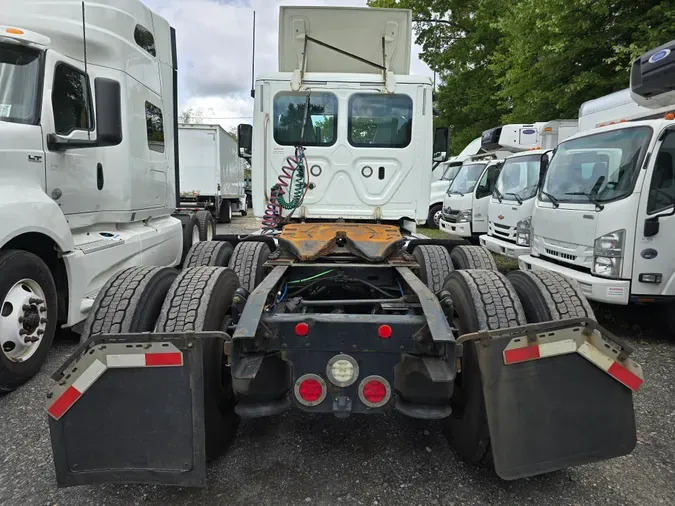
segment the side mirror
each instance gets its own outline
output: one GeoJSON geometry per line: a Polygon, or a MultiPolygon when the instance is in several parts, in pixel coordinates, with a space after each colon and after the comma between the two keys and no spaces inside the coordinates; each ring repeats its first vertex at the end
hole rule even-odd
{"type": "Polygon", "coordinates": [[[443,162],[447,160],[449,155],[450,131],[448,127],[440,127],[435,129],[433,145],[433,162],[443,162]]]}
{"type": "Polygon", "coordinates": [[[47,141],[48,149],[54,151],[61,151],[69,149],[115,146],[121,144],[123,137],[121,102],[121,87],[119,82],[108,78],[96,78],[94,82],[96,103],[96,139],[90,140],[64,138],[56,134],[47,134],[47,141]]]}
{"type": "Polygon", "coordinates": [[[660,226],[659,222],[659,218],[671,216],[675,215],[675,202],[673,202],[674,206],[668,212],[657,215],[646,219],[644,223],[644,237],[651,237],[658,234],[660,226]]]}
{"type": "Polygon", "coordinates": [[[645,220],[644,227],[644,237],[651,237],[657,235],[659,231],[660,225],[658,217],[653,217],[645,220]]]}
{"type": "Polygon", "coordinates": [[[239,124],[237,129],[238,145],[238,156],[247,160],[251,158],[252,146],[252,126],[248,124],[239,124]]]}
{"type": "Polygon", "coordinates": [[[97,126],[97,140],[98,146],[112,146],[119,145],[122,141],[123,137],[121,103],[121,87],[119,82],[105,78],[96,78],[95,81],[97,126]]]}

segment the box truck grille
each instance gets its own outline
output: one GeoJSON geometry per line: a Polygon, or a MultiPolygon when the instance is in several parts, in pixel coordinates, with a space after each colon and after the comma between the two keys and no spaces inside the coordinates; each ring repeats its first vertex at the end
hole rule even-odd
{"type": "Polygon", "coordinates": [[[571,255],[566,253],[564,253],[553,250],[547,248],[545,250],[548,255],[560,258],[569,261],[575,261],[577,257],[575,255],[571,255]]]}

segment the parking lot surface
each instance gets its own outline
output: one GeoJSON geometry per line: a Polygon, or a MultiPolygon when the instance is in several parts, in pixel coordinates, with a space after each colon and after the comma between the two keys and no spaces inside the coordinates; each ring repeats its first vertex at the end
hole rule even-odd
{"type": "MultiPolygon", "coordinates": [[[[635,346],[634,358],[644,366],[645,383],[635,399],[639,441],[633,453],[627,457],[513,482],[503,482],[489,469],[467,466],[457,458],[447,444],[439,422],[424,422],[408,419],[394,412],[383,416],[351,417],[344,420],[322,416],[312,416],[292,410],[279,417],[242,422],[235,443],[226,455],[208,467],[208,488],[192,489],[131,485],[88,486],[59,490],[56,486],[44,401],[50,382],[49,376],[76,348],[76,338],[64,332],[57,341],[41,374],[16,391],[0,398],[0,505],[90,505],[145,504],[300,505],[467,505],[506,504],[531,505],[626,504],[634,505],[675,504],[675,341],[659,329],[659,308],[595,308],[599,322],[635,346]]],[[[236,233],[256,224],[255,219],[246,218],[246,224],[236,228],[236,233]]],[[[221,226],[219,232],[228,233],[235,228],[221,226]]]]}

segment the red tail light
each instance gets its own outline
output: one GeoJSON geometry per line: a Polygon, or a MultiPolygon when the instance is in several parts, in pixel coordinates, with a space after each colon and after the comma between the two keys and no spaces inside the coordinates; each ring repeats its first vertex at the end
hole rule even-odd
{"type": "Polygon", "coordinates": [[[313,374],[307,374],[300,377],[295,384],[295,395],[298,401],[305,406],[315,406],[322,403],[326,396],[327,390],[325,381],[320,376],[313,374]]]}
{"type": "Polygon", "coordinates": [[[380,407],[386,404],[389,400],[391,396],[391,388],[387,380],[380,376],[374,375],[366,377],[362,380],[359,386],[359,397],[364,404],[370,407],[380,407]]]}

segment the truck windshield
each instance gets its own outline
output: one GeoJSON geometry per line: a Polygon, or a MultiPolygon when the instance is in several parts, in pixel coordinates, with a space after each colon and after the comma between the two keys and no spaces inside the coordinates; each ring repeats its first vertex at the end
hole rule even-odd
{"type": "Polygon", "coordinates": [[[632,191],[652,133],[651,127],[643,126],[599,133],[567,141],[559,145],[548,169],[542,193],[551,195],[556,201],[577,203],[604,202],[620,199],[629,195],[632,191]]]}
{"type": "Polygon", "coordinates": [[[459,193],[457,194],[464,194],[472,192],[478,181],[485,167],[485,163],[473,163],[462,165],[458,173],[451,184],[447,194],[459,193]]]}
{"type": "Polygon", "coordinates": [[[37,124],[38,112],[38,102],[40,66],[40,52],[35,50],[12,44],[0,44],[0,121],[30,124],[37,124]]]}
{"type": "Polygon", "coordinates": [[[450,166],[446,168],[441,178],[441,180],[446,181],[451,181],[455,178],[461,167],[461,165],[457,165],[453,166],[450,166]]]}
{"type": "Polygon", "coordinates": [[[527,156],[521,156],[506,160],[503,167],[496,184],[496,188],[502,199],[518,201],[529,199],[535,196],[538,188],[541,162],[541,155],[529,155],[527,156]]]}

